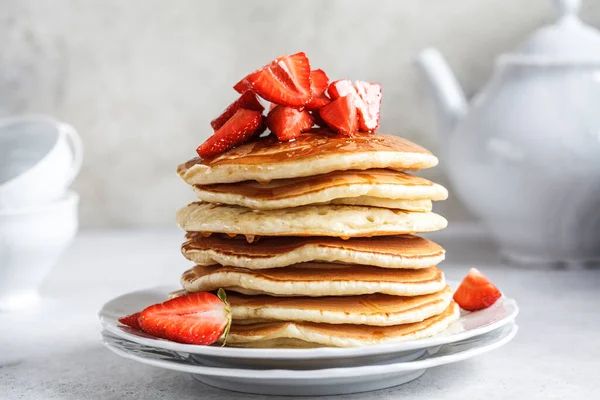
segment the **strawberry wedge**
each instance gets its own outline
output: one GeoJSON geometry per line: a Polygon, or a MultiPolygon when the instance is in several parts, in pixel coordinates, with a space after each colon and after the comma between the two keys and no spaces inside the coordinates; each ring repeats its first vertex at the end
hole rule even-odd
{"type": "Polygon", "coordinates": [[[307,110],[301,110],[289,107],[281,106],[275,106],[269,113],[267,117],[266,122],[268,129],[274,133],[280,141],[284,141],[293,139],[297,137],[303,132],[310,130],[314,124],[314,120],[307,110]]]}
{"type": "Polygon", "coordinates": [[[494,304],[501,296],[501,292],[499,290],[491,281],[475,268],[471,268],[466,277],[465,277],[456,291],[453,298],[456,303],[463,309],[469,311],[475,311],[487,308],[494,304]]]}
{"type": "Polygon", "coordinates": [[[250,90],[264,99],[279,105],[294,107],[301,107],[307,104],[312,98],[311,87],[311,78],[310,63],[304,52],[300,52],[292,55],[279,57],[262,68],[248,75],[235,85],[234,89],[241,93],[250,90]]]}
{"type": "Polygon", "coordinates": [[[380,114],[380,108],[382,97],[381,87],[379,84],[362,81],[356,81],[353,83],[349,80],[340,80],[332,82],[329,86],[328,93],[331,99],[336,99],[353,93],[356,108],[357,108],[359,120],[359,128],[363,131],[367,131],[371,132],[376,130],[379,126],[380,114]]]}
{"type": "Polygon", "coordinates": [[[240,97],[226,108],[220,116],[211,121],[211,125],[214,130],[220,129],[240,108],[244,109],[257,111],[262,113],[264,109],[262,105],[258,100],[255,94],[249,91],[243,93],[240,97]]]}
{"type": "Polygon", "coordinates": [[[310,110],[318,109],[330,103],[331,100],[325,93],[329,85],[329,80],[325,72],[322,69],[312,70],[310,74],[311,76],[311,91],[312,97],[310,101],[306,104],[306,108],[310,110]]]}
{"type": "Polygon", "coordinates": [[[350,94],[349,95],[338,98],[326,106],[320,109],[320,116],[325,123],[333,130],[345,136],[350,136],[357,131],[357,111],[353,99],[354,95],[350,94]]]}
{"type": "Polygon", "coordinates": [[[230,119],[226,122],[205,142],[197,148],[198,155],[202,158],[208,158],[213,157],[247,141],[263,132],[264,128],[263,117],[261,112],[239,108],[230,119]]]}

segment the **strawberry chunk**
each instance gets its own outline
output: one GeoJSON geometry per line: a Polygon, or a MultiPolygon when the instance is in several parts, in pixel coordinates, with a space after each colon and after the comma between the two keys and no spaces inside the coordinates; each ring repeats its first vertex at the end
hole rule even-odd
{"type": "Polygon", "coordinates": [[[118,320],[119,322],[132,328],[138,330],[142,330],[140,325],[139,322],[139,318],[141,314],[140,312],[136,312],[136,313],[123,317],[119,318],[118,320]]]}
{"type": "Polygon", "coordinates": [[[307,110],[297,110],[299,109],[283,106],[277,106],[269,112],[266,121],[267,127],[276,135],[278,139],[282,141],[286,140],[290,140],[297,137],[303,132],[310,130],[314,123],[313,117],[309,113],[307,110]]]}
{"type": "Polygon", "coordinates": [[[279,57],[262,68],[248,75],[234,86],[234,89],[240,92],[251,90],[264,99],[279,105],[295,107],[302,107],[310,101],[312,96],[311,91],[311,78],[310,63],[304,52],[300,52],[292,55],[279,57]]]}
{"type": "Polygon", "coordinates": [[[220,129],[216,130],[212,136],[205,142],[197,148],[198,155],[202,158],[209,158],[217,155],[229,149],[241,144],[258,135],[264,131],[263,117],[261,112],[240,108],[235,113],[220,129]]]}
{"type": "Polygon", "coordinates": [[[364,81],[356,81],[353,83],[349,80],[338,80],[330,84],[327,91],[332,99],[336,99],[349,94],[353,94],[358,113],[360,129],[364,131],[374,131],[379,127],[380,115],[380,109],[382,97],[381,86],[376,83],[372,83],[364,81]]]}
{"type": "Polygon", "coordinates": [[[352,94],[357,95],[356,90],[354,86],[350,80],[345,79],[343,80],[338,80],[331,83],[328,88],[327,91],[330,97],[334,100],[347,95],[352,94]]]}
{"type": "Polygon", "coordinates": [[[159,304],[153,305],[143,310],[139,319],[140,325],[143,331],[157,337],[181,343],[201,345],[209,345],[226,338],[231,322],[231,313],[225,297],[225,292],[220,288],[218,296],[205,292],[189,294],[177,297],[159,304]]]}
{"type": "Polygon", "coordinates": [[[211,121],[211,125],[214,130],[217,130],[223,126],[236,112],[240,108],[262,112],[264,108],[254,93],[250,91],[246,91],[235,101],[228,106],[219,117],[211,121]]]}
{"type": "Polygon", "coordinates": [[[350,94],[332,101],[331,103],[320,109],[320,116],[330,128],[344,135],[351,136],[357,129],[357,111],[353,99],[354,95],[350,94]]]}
{"type": "Polygon", "coordinates": [[[487,308],[494,304],[501,296],[501,293],[498,288],[494,285],[480,272],[476,268],[471,268],[467,275],[463,280],[453,296],[455,302],[463,309],[469,311],[474,311],[487,308]]]}
{"type": "Polygon", "coordinates": [[[329,80],[327,76],[323,70],[319,69],[311,71],[311,91],[312,97],[310,101],[306,104],[306,108],[310,110],[318,109],[330,103],[331,100],[325,93],[329,85],[329,80]]]}

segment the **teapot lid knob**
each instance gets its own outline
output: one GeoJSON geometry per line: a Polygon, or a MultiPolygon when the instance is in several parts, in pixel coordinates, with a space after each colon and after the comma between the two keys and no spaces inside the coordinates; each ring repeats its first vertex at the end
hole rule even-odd
{"type": "Polygon", "coordinates": [[[554,0],[556,10],[558,14],[559,18],[562,18],[570,16],[575,16],[578,14],[581,4],[581,0],[554,0]]]}

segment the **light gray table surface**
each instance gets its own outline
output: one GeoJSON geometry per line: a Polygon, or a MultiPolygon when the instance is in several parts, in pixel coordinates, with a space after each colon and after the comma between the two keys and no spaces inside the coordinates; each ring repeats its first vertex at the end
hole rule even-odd
{"type": "MultiPolygon", "coordinates": [[[[273,398],[225,391],[202,385],[188,375],[143,365],[121,358],[104,348],[100,342],[100,327],[96,314],[104,302],[122,293],[147,287],[178,282],[180,273],[190,265],[178,252],[183,235],[176,230],[160,231],[86,231],[81,233],[45,282],[43,288],[44,301],[36,310],[20,313],[0,313],[0,399],[247,399],[273,398]]],[[[447,260],[441,265],[448,279],[460,280],[469,268],[474,266],[482,270],[509,296],[517,299],[521,312],[517,319],[520,329],[516,338],[505,347],[463,362],[430,369],[420,379],[399,387],[374,392],[338,397],[351,400],[397,399],[585,399],[600,398],[600,269],[575,269],[567,270],[527,269],[502,264],[496,255],[494,248],[477,227],[456,226],[432,236],[447,248],[447,260]]]]}

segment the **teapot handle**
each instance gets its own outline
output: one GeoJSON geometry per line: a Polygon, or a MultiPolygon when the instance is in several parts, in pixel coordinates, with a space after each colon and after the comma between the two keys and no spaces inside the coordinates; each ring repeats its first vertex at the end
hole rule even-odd
{"type": "Polygon", "coordinates": [[[559,18],[563,18],[571,16],[577,16],[581,5],[581,0],[554,0],[555,8],[559,18]]]}

